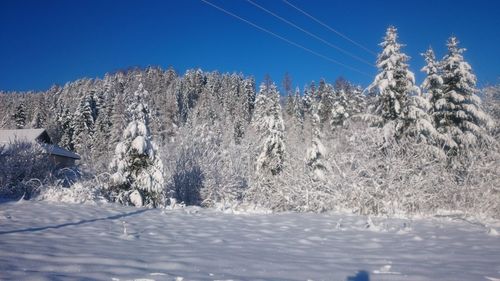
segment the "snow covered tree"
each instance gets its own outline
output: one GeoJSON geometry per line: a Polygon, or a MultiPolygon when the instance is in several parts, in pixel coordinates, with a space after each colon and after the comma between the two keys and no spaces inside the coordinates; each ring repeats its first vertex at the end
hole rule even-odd
{"type": "Polygon", "coordinates": [[[377,61],[377,65],[380,70],[373,83],[367,88],[368,92],[377,92],[377,98],[375,106],[370,109],[378,116],[374,123],[384,127],[385,136],[386,142],[392,138],[399,139],[403,137],[409,137],[416,138],[416,141],[427,141],[434,137],[439,137],[433,126],[431,121],[427,114],[428,105],[426,101],[420,94],[420,89],[415,86],[415,81],[414,74],[409,70],[408,63],[409,57],[401,52],[402,45],[397,42],[397,29],[391,25],[387,30],[384,40],[381,44],[383,51],[379,56],[377,61]]]}
{"type": "Polygon", "coordinates": [[[332,104],[331,109],[331,115],[330,124],[332,128],[341,127],[343,126],[346,120],[346,119],[350,117],[348,110],[349,110],[349,102],[348,97],[344,89],[341,88],[336,94],[334,103],[332,104]]]}
{"type": "Polygon", "coordinates": [[[294,98],[294,102],[293,115],[295,119],[296,120],[297,120],[301,127],[303,124],[303,115],[302,100],[300,92],[300,89],[297,87],[295,90],[294,98]]]}
{"type": "Polygon", "coordinates": [[[122,137],[122,133],[125,128],[127,124],[125,113],[126,109],[126,98],[124,93],[119,93],[114,97],[112,110],[111,113],[111,133],[110,131],[111,136],[110,143],[116,145],[120,141],[122,137]]]}
{"type": "Polygon", "coordinates": [[[94,128],[95,120],[97,116],[97,112],[95,100],[93,98],[91,94],[86,94],[82,99],[76,111],[72,120],[73,122],[73,127],[74,137],[73,139],[77,152],[81,153],[85,153],[93,147],[93,140],[94,128]]]}
{"type": "Polygon", "coordinates": [[[206,78],[201,70],[197,69],[198,70],[188,70],[184,76],[185,82],[180,96],[181,100],[179,104],[182,106],[182,110],[180,110],[182,121],[187,121],[189,113],[194,107],[202,91],[204,85],[206,81],[206,78]]]}
{"type": "Polygon", "coordinates": [[[285,73],[285,75],[283,79],[283,86],[284,94],[285,94],[287,98],[286,99],[285,112],[290,116],[292,116],[293,112],[294,104],[294,97],[292,91],[292,82],[291,78],[288,73],[285,73]]]}
{"type": "Polygon", "coordinates": [[[407,103],[408,95],[415,90],[413,73],[409,71],[407,62],[410,58],[401,51],[402,45],[397,42],[397,29],[391,25],[387,30],[384,40],[380,45],[383,49],[382,53],[378,55],[377,66],[380,70],[372,84],[367,88],[368,92],[376,92],[378,95],[377,103],[373,109],[374,113],[383,118],[379,121],[383,124],[398,119],[403,115],[403,109],[407,103]]]}
{"type": "Polygon", "coordinates": [[[59,114],[57,118],[57,122],[60,132],[61,136],[60,138],[59,145],[60,145],[65,148],[70,150],[74,150],[74,129],[72,125],[72,115],[69,110],[68,108],[61,113],[59,114]]]}
{"type": "Polygon", "coordinates": [[[245,120],[249,123],[251,120],[251,116],[252,116],[255,105],[256,93],[255,86],[255,82],[254,78],[249,78],[244,80],[242,85],[243,89],[242,91],[245,98],[244,100],[245,116],[244,115],[245,120]]]}
{"type": "Polygon", "coordinates": [[[457,143],[460,148],[464,148],[473,145],[477,144],[478,140],[485,140],[489,138],[487,127],[491,125],[491,119],[481,108],[480,99],[476,94],[478,91],[476,87],[476,76],[473,74],[471,66],[465,61],[462,54],[466,50],[458,47],[459,40],[453,36],[447,41],[448,53],[441,62],[443,86],[442,91],[438,98],[434,98],[434,116],[438,131],[450,138],[457,143]]]}
{"type": "Polygon", "coordinates": [[[336,93],[336,100],[345,100],[345,102],[339,102],[345,109],[349,117],[363,112],[364,112],[366,108],[366,98],[363,94],[363,91],[360,86],[354,85],[344,78],[340,77],[335,80],[334,89],[336,93]]]}
{"type": "Polygon", "coordinates": [[[110,162],[107,161],[99,161],[97,160],[108,159],[112,154],[112,149],[109,148],[115,147],[110,143],[111,135],[111,127],[112,129],[111,115],[113,107],[113,104],[108,100],[112,98],[110,92],[110,88],[106,85],[104,91],[98,95],[99,99],[97,104],[98,112],[97,118],[95,122],[94,129],[94,134],[93,136],[94,144],[92,148],[92,163],[94,167],[98,170],[105,170],[110,162]]]}
{"type": "Polygon", "coordinates": [[[258,131],[261,135],[262,142],[259,155],[256,161],[256,167],[257,173],[263,177],[270,175],[274,176],[279,174],[283,170],[285,155],[284,132],[284,126],[279,99],[280,95],[274,83],[269,81],[261,84],[259,93],[255,103],[256,108],[253,122],[258,131]]]}
{"type": "Polygon", "coordinates": [[[432,118],[428,113],[431,107],[430,103],[426,97],[419,93],[409,97],[407,105],[402,120],[404,130],[402,134],[403,136],[412,138],[415,142],[419,143],[436,145],[440,147],[444,145],[450,146],[454,144],[448,140],[435,129],[432,118]]]}
{"type": "Polygon", "coordinates": [[[157,149],[151,138],[149,126],[149,110],[146,101],[148,93],[141,83],[134,95],[134,99],[127,109],[127,113],[130,121],[124,131],[121,142],[116,146],[115,155],[110,167],[114,172],[111,177],[110,189],[114,194],[116,200],[124,204],[155,206],[162,203],[164,190],[163,164],[157,153],[157,149]]]}
{"type": "Polygon", "coordinates": [[[31,122],[31,128],[43,128],[46,123],[47,119],[47,106],[45,103],[45,95],[41,94],[38,94],[37,97],[35,104],[34,110],[31,122]]]}
{"type": "Polygon", "coordinates": [[[286,98],[285,107],[285,112],[288,116],[292,116],[294,111],[294,96],[289,92],[286,98]]]}
{"type": "Polygon", "coordinates": [[[335,101],[335,94],[334,89],[332,85],[327,83],[322,79],[319,84],[318,89],[318,94],[319,102],[316,104],[317,108],[315,108],[317,114],[320,119],[320,126],[323,127],[326,123],[327,127],[331,121],[332,115],[332,109],[334,105],[335,101]]]}
{"type": "MultiPolygon", "coordinates": [[[[426,52],[422,54],[426,62],[426,66],[424,66],[421,70],[426,73],[426,77],[421,87],[426,93],[427,97],[431,103],[431,105],[435,105],[437,100],[442,99],[443,85],[443,80],[441,76],[441,72],[439,63],[436,59],[433,49],[429,48],[426,52]]],[[[433,106],[430,110],[430,112],[433,116],[436,110],[433,106]]]]}
{"type": "Polygon", "coordinates": [[[21,102],[16,108],[15,112],[13,116],[14,121],[17,129],[23,129],[26,125],[26,118],[27,120],[26,113],[26,109],[24,103],[25,102],[21,102]]]}
{"type": "Polygon", "coordinates": [[[302,98],[302,107],[304,114],[305,115],[307,114],[305,113],[310,113],[310,111],[312,104],[314,100],[314,92],[309,87],[305,87],[304,90],[304,94],[302,98]]]}
{"type": "Polygon", "coordinates": [[[311,112],[312,132],[312,136],[311,145],[308,149],[306,155],[306,164],[309,169],[311,173],[311,178],[317,181],[321,181],[325,180],[325,176],[327,171],[327,166],[325,161],[326,149],[322,143],[321,139],[320,118],[318,112],[317,105],[313,104],[311,112]]]}
{"type": "Polygon", "coordinates": [[[495,86],[490,86],[483,90],[484,96],[484,107],[486,112],[492,117],[494,121],[492,133],[493,135],[498,137],[500,134],[500,84],[495,86]]]}
{"type": "MultiPolygon", "coordinates": [[[[439,109],[435,107],[438,100],[442,98],[443,90],[443,80],[441,76],[441,71],[439,62],[436,59],[433,49],[429,48],[426,52],[422,54],[427,64],[421,70],[427,74],[421,87],[425,92],[424,96],[417,100],[421,106],[421,108],[427,111],[430,115],[430,120],[425,116],[426,121],[432,122],[434,127],[437,122],[436,116],[438,115],[439,109]]],[[[444,135],[438,133],[432,132],[436,135],[434,143],[439,146],[447,148],[455,147],[458,145],[450,138],[448,138],[444,135]]],[[[422,115],[422,113],[417,109],[414,113],[422,115]]]]}

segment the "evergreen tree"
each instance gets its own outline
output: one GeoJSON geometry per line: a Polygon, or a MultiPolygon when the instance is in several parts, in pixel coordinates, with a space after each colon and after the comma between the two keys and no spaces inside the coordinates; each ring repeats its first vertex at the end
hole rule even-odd
{"type": "Polygon", "coordinates": [[[439,63],[436,59],[433,49],[429,48],[426,52],[422,54],[426,62],[426,66],[422,67],[422,71],[426,73],[426,77],[421,87],[425,91],[428,98],[432,106],[430,110],[431,115],[435,117],[435,112],[438,111],[434,106],[438,100],[442,98],[443,86],[443,80],[441,76],[441,72],[439,63]]]}
{"type": "Polygon", "coordinates": [[[366,110],[366,99],[361,88],[350,83],[349,81],[342,77],[338,77],[335,82],[334,87],[336,95],[335,96],[335,101],[334,105],[332,109],[332,118],[331,123],[332,127],[344,126],[347,119],[356,115],[362,113],[366,110]]]}
{"type": "Polygon", "coordinates": [[[111,109],[111,130],[110,135],[111,133],[110,145],[115,147],[117,143],[121,140],[123,132],[127,124],[126,115],[126,106],[127,100],[124,92],[117,92],[114,97],[113,102],[113,106],[111,109]]]}
{"type": "Polygon", "coordinates": [[[320,122],[320,126],[323,127],[326,123],[328,127],[328,125],[331,121],[332,117],[332,109],[334,105],[335,101],[335,94],[334,89],[332,85],[327,83],[322,79],[319,84],[318,93],[319,101],[315,110],[317,110],[316,114],[318,115],[320,122]]]}
{"type": "Polygon", "coordinates": [[[420,143],[439,146],[448,145],[453,145],[453,143],[448,140],[435,129],[432,119],[428,112],[430,110],[431,106],[427,98],[419,93],[408,98],[408,103],[405,110],[405,113],[402,118],[402,126],[404,129],[403,136],[412,138],[415,142],[420,143]]]}
{"type": "Polygon", "coordinates": [[[15,112],[13,116],[14,121],[17,129],[23,129],[26,125],[26,109],[24,103],[25,102],[21,102],[16,108],[15,112]]]}
{"type": "Polygon", "coordinates": [[[97,114],[96,104],[91,94],[86,94],[82,99],[76,111],[72,120],[73,122],[73,129],[74,137],[73,139],[77,152],[82,153],[88,152],[92,149],[94,140],[94,127],[95,121],[97,114]]]}
{"type": "Polygon", "coordinates": [[[331,115],[330,124],[332,128],[340,127],[344,126],[345,121],[350,117],[349,112],[349,100],[347,94],[343,88],[340,88],[336,94],[335,99],[335,101],[331,107],[331,115]]]}
{"type": "Polygon", "coordinates": [[[295,91],[294,100],[293,115],[295,119],[299,123],[302,128],[303,125],[303,109],[302,104],[303,106],[302,99],[300,93],[300,89],[297,87],[295,91]]]}
{"type": "Polygon", "coordinates": [[[115,155],[110,167],[114,172],[111,177],[111,183],[110,188],[115,194],[116,200],[124,204],[156,206],[162,203],[163,198],[164,186],[163,165],[161,160],[157,154],[157,149],[151,138],[149,126],[149,110],[146,101],[148,93],[144,88],[142,83],[140,83],[137,90],[134,94],[134,99],[127,110],[130,120],[124,132],[121,142],[116,146],[115,155]]]}
{"type": "Polygon", "coordinates": [[[244,100],[244,108],[246,109],[245,114],[245,119],[248,123],[251,121],[251,117],[253,113],[255,105],[256,93],[255,86],[255,82],[254,78],[248,78],[243,81],[243,93],[244,97],[246,97],[244,100]]]}
{"type": "Polygon", "coordinates": [[[500,85],[495,85],[497,86],[492,86],[488,87],[483,91],[484,95],[484,105],[485,111],[493,118],[492,134],[498,138],[500,134],[500,85]]]}
{"type": "Polygon", "coordinates": [[[305,87],[304,92],[304,94],[302,98],[302,108],[305,116],[310,113],[310,111],[312,104],[314,101],[314,94],[310,87],[305,87]]]}
{"type": "Polygon", "coordinates": [[[380,123],[384,124],[390,121],[399,119],[403,114],[403,110],[407,103],[408,96],[414,90],[414,77],[413,72],[409,71],[407,62],[410,58],[401,51],[402,45],[397,42],[397,29],[391,25],[387,30],[384,40],[380,45],[383,49],[382,53],[378,55],[377,65],[379,72],[376,76],[374,82],[368,87],[368,91],[378,93],[377,103],[373,109],[374,113],[381,117],[380,123]]]}
{"type": "Polygon", "coordinates": [[[286,100],[285,111],[288,115],[288,116],[292,116],[293,112],[294,102],[292,91],[292,82],[291,78],[288,73],[285,73],[285,74],[282,84],[283,82],[283,89],[285,94],[287,98],[286,100]]]}
{"type": "Polygon", "coordinates": [[[256,108],[253,122],[258,131],[261,135],[261,143],[260,153],[256,161],[256,169],[258,174],[262,177],[278,175],[283,170],[285,157],[284,130],[284,125],[282,117],[281,108],[279,101],[279,93],[274,83],[268,80],[260,85],[260,90],[255,102],[256,108]]]}
{"type": "Polygon", "coordinates": [[[312,130],[311,136],[312,136],[311,142],[311,146],[308,148],[306,156],[306,164],[309,169],[311,173],[311,178],[314,180],[321,181],[325,180],[325,175],[327,171],[327,166],[325,160],[326,150],[321,140],[320,118],[318,114],[318,110],[316,105],[313,105],[311,112],[312,130]]]}
{"type": "Polygon", "coordinates": [[[108,165],[108,161],[99,161],[97,160],[108,159],[111,154],[110,148],[112,147],[110,144],[112,124],[111,119],[112,109],[113,104],[108,100],[112,98],[111,93],[111,85],[105,85],[105,90],[98,94],[97,111],[98,113],[97,118],[95,121],[94,130],[94,134],[93,138],[94,142],[92,154],[92,160],[95,167],[99,170],[104,170],[108,165]]]}
{"type": "Polygon", "coordinates": [[[425,99],[421,96],[419,88],[415,86],[415,81],[414,74],[409,70],[408,63],[409,57],[401,52],[402,45],[397,42],[397,29],[391,25],[387,30],[384,40],[381,44],[383,51],[379,56],[377,61],[377,65],[380,70],[374,81],[368,88],[368,92],[375,92],[378,94],[376,103],[372,110],[378,117],[375,123],[384,127],[386,141],[390,138],[394,137],[397,139],[404,137],[416,138],[416,141],[420,141],[431,142],[432,138],[439,138],[437,132],[434,128],[430,119],[427,114],[428,104],[425,99]]]}
{"type": "Polygon", "coordinates": [[[466,50],[458,47],[457,38],[453,36],[448,41],[447,45],[448,49],[448,53],[444,58],[441,64],[442,71],[443,87],[442,94],[440,98],[435,99],[434,105],[436,125],[439,131],[455,141],[461,148],[474,145],[480,140],[485,140],[489,138],[486,128],[491,125],[491,120],[488,115],[483,112],[480,105],[480,99],[476,94],[478,91],[476,87],[476,76],[473,74],[471,66],[465,61],[462,54],[466,50]]]}
{"type": "MultiPolygon", "coordinates": [[[[419,100],[423,108],[425,108],[430,115],[429,123],[431,121],[434,127],[438,121],[439,110],[436,106],[436,102],[443,98],[443,81],[441,74],[440,63],[436,59],[433,49],[429,48],[426,52],[422,54],[426,62],[426,66],[422,67],[422,71],[426,73],[426,77],[421,87],[425,92],[426,97],[425,100],[419,100]]],[[[439,133],[435,139],[434,144],[447,148],[456,147],[457,145],[453,139],[449,138],[439,133]]]]}
{"type": "Polygon", "coordinates": [[[65,148],[70,150],[74,150],[74,129],[72,125],[72,115],[69,110],[70,109],[66,109],[60,114],[59,114],[57,122],[60,129],[60,133],[61,135],[59,143],[59,145],[65,148]]]}
{"type": "Polygon", "coordinates": [[[294,96],[293,96],[290,91],[287,95],[285,105],[285,111],[288,116],[293,116],[295,106],[294,103],[294,96]]]}

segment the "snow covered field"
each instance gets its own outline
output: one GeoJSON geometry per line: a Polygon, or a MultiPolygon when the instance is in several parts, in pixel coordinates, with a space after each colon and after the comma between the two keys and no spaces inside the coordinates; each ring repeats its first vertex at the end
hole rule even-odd
{"type": "Polygon", "coordinates": [[[25,201],[0,203],[0,280],[354,280],[358,281],[375,280],[498,280],[500,276],[500,246],[499,225],[491,222],[486,226],[477,222],[450,218],[441,218],[412,220],[402,219],[369,219],[361,216],[333,214],[226,214],[219,211],[195,208],[172,210],[127,208],[114,205],[75,205],[59,203],[25,201]]]}

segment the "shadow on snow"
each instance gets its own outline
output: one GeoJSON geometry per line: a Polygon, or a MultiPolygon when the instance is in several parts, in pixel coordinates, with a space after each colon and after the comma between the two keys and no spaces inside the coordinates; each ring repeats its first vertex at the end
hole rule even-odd
{"type": "Polygon", "coordinates": [[[152,210],[150,209],[142,209],[128,213],[124,213],[106,217],[91,219],[81,220],[77,222],[72,222],[56,225],[52,225],[40,227],[27,228],[21,229],[4,231],[0,231],[0,235],[7,234],[17,233],[30,232],[34,232],[41,231],[49,229],[57,229],[72,226],[80,225],[99,221],[108,220],[114,220],[135,215],[152,210]]]}

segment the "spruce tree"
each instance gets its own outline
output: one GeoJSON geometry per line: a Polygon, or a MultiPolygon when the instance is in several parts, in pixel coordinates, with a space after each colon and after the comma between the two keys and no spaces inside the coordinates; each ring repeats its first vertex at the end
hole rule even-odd
{"type": "Polygon", "coordinates": [[[86,94],[82,99],[76,111],[72,120],[73,122],[73,129],[74,137],[73,139],[76,150],[80,153],[89,153],[93,146],[94,126],[97,113],[96,105],[92,95],[86,94]]]}
{"type": "Polygon", "coordinates": [[[442,98],[443,90],[443,80],[441,76],[441,71],[439,63],[436,59],[433,49],[429,48],[426,52],[422,54],[426,62],[426,66],[424,66],[421,70],[426,73],[426,77],[423,82],[421,87],[426,93],[427,97],[433,106],[430,110],[431,115],[434,117],[435,112],[438,111],[434,106],[438,100],[442,98]]]}
{"type": "Polygon", "coordinates": [[[59,145],[65,148],[70,150],[74,150],[74,129],[72,125],[73,121],[72,120],[73,115],[70,113],[69,109],[65,109],[59,114],[57,118],[57,122],[60,132],[61,137],[60,138],[59,145]]]}
{"type": "Polygon", "coordinates": [[[465,49],[457,47],[459,42],[456,37],[453,36],[447,41],[448,53],[441,62],[443,85],[442,96],[434,101],[434,105],[436,125],[439,131],[455,141],[461,149],[478,143],[478,140],[486,140],[490,138],[486,129],[491,123],[491,119],[481,108],[480,103],[480,99],[476,94],[478,91],[476,87],[476,76],[473,74],[471,66],[464,60],[463,53],[465,49]]]}
{"type": "Polygon", "coordinates": [[[421,96],[420,89],[415,86],[415,80],[414,75],[409,69],[408,63],[409,57],[400,51],[403,45],[397,42],[397,29],[391,25],[387,30],[384,40],[380,45],[383,49],[382,53],[378,56],[377,65],[380,71],[377,75],[373,83],[368,87],[368,91],[377,93],[376,105],[370,109],[378,116],[374,123],[384,127],[386,141],[390,138],[394,138],[397,140],[404,137],[409,137],[418,142],[432,143],[434,138],[440,138],[433,126],[427,111],[429,106],[426,100],[421,96]]]}
{"type": "Polygon", "coordinates": [[[127,109],[127,113],[129,118],[129,122],[123,133],[122,139],[116,147],[114,160],[111,163],[110,167],[114,172],[111,177],[110,189],[114,193],[116,200],[124,204],[155,206],[162,203],[164,189],[163,166],[162,162],[157,153],[157,148],[151,138],[149,123],[149,110],[146,101],[148,93],[144,88],[142,83],[140,83],[137,90],[134,94],[134,99],[127,109]]]}
{"type": "Polygon", "coordinates": [[[281,107],[279,101],[279,93],[274,83],[267,81],[260,86],[260,90],[255,102],[256,108],[253,122],[261,136],[261,140],[260,153],[256,161],[256,169],[259,176],[266,177],[270,175],[274,176],[280,174],[284,167],[285,154],[284,133],[284,125],[282,117],[281,107]]]}
{"type": "Polygon", "coordinates": [[[349,110],[349,102],[348,97],[344,89],[340,88],[341,89],[337,91],[335,98],[335,100],[331,108],[331,115],[330,124],[332,128],[340,127],[344,126],[344,124],[348,117],[350,117],[348,110],[349,110]]]}
{"type": "Polygon", "coordinates": [[[326,149],[322,143],[321,138],[320,118],[318,114],[318,106],[313,103],[310,117],[312,125],[311,140],[311,146],[308,148],[306,156],[306,164],[311,174],[311,178],[316,181],[324,181],[326,176],[327,168],[326,161],[325,163],[326,149]]]}
{"type": "Polygon", "coordinates": [[[251,117],[253,113],[255,105],[256,93],[255,86],[255,82],[254,78],[249,78],[244,80],[242,85],[243,89],[244,101],[245,115],[245,119],[248,123],[251,121],[251,117]]]}
{"type": "Polygon", "coordinates": [[[39,94],[35,103],[34,113],[33,114],[31,123],[31,127],[36,129],[43,128],[47,121],[47,106],[45,103],[45,94],[39,94]]]}
{"type": "Polygon", "coordinates": [[[295,90],[294,101],[293,115],[295,119],[300,125],[301,128],[303,125],[303,109],[302,105],[303,105],[301,96],[300,91],[301,90],[297,87],[295,90]]]}
{"type": "MultiPolygon", "coordinates": [[[[421,70],[427,74],[421,87],[425,93],[425,98],[428,103],[422,101],[430,116],[430,121],[435,127],[438,122],[439,110],[436,106],[436,102],[443,98],[443,80],[441,76],[441,70],[440,63],[436,59],[433,49],[429,48],[426,52],[422,54],[427,64],[421,70]]],[[[458,146],[452,138],[446,137],[447,135],[439,134],[434,143],[446,149],[458,146]]]]}
{"type": "Polygon", "coordinates": [[[26,109],[24,103],[25,102],[21,102],[16,108],[13,118],[15,123],[16,129],[23,129],[26,125],[26,118],[27,120],[26,113],[26,109]]]}
{"type": "Polygon", "coordinates": [[[304,116],[307,116],[310,112],[311,107],[314,100],[314,95],[313,90],[309,87],[305,87],[304,90],[304,94],[302,98],[302,107],[304,114],[304,116]]]}
{"type": "Polygon", "coordinates": [[[334,105],[335,101],[335,94],[333,86],[327,83],[322,79],[319,84],[318,89],[318,96],[319,100],[317,104],[315,109],[320,121],[319,125],[322,127],[326,124],[328,125],[331,121],[332,117],[332,109],[334,105]]]}
{"type": "Polygon", "coordinates": [[[403,45],[397,42],[397,29],[391,25],[387,30],[383,41],[380,45],[383,49],[382,53],[378,55],[377,65],[379,72],[376,76],[374,81],[368,88],[368,92],[375,92],[378,96],[377,103],[373,109],[374,113],[381,117],[380,123],[385,124],[388,122],[400,119],[403,114],[403,110],[407,103],[408,97],[414,89],[414,75],[408,68],[407,62],[410,58],[400,51],[403,45]]]}

